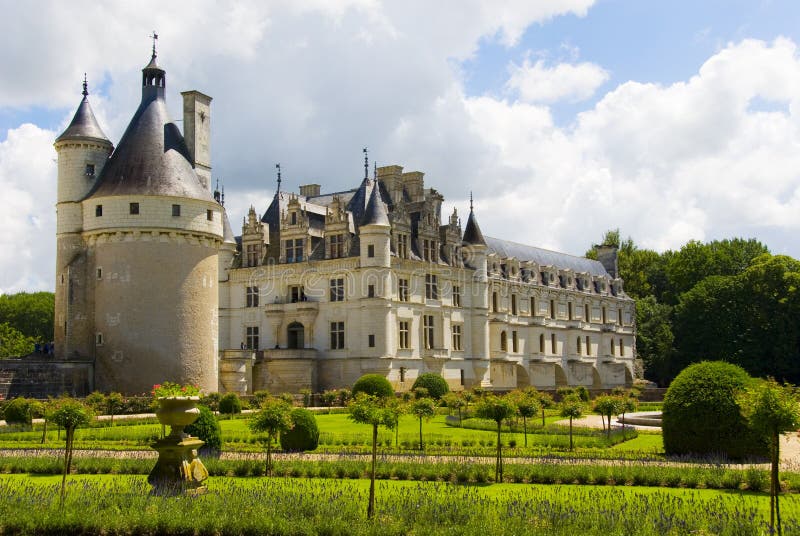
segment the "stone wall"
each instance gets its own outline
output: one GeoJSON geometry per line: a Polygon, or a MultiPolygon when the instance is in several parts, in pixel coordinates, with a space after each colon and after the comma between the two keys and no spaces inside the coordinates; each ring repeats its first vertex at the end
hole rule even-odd
{"type": "Polygon", "coordinates": [[[0,397],[7,399],[23,396],[33,398],[45,399],[49,397],[58,397],[65,393],[78,397],[83,397],[93,391],[93,364],[88,361],[67,361],[47,359],[5,359],[0,361],[0,397]]]}

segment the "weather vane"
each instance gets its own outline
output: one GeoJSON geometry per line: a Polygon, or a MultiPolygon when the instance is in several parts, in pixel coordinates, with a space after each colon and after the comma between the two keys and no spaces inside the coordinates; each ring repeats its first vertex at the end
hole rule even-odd
{"type": "Polygon", "coordinates": [[[88,89],[87,76],[84,72],[83,89],[82,93],[84,97],[88,96],[88,89]]]}
{"type": "Polygon", "coordinates": [[[278,191],[280,191],[281,181],[281,167],[280,163],[276,163],[275,168],[276,166],[277,172],[277,187],[278,191]]]}
{"type": "Polygon", "coordinates": [[[152,52],[152,58],[156,58],[157,54],[156,49],[156,42],[158,38],[158,35],[155,30],[151,33],[153,34],[148,37],[151,37],[153,41],[152,52]]]}
{"type": "Polygon", "coordinates": [[[365,179],[365,180],[368,179],[368,151],[367,147],[363,147],[364,159],[365,179]]]}
{"type": "Polygon", "coordinates": [[[470,192],[470,210],[472,213],[473,209],[473,195],[471,190],[470,192]]]}

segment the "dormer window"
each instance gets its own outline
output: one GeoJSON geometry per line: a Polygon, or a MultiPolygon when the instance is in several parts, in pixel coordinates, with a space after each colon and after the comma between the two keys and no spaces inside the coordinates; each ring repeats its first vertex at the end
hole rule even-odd
{"type": "Polygon", "coordinates": [[[296,225],[297,223],[297,214],[296,212],[292,212],[290,215],[290,224],[292,225],[296,225]]]}
{"type": "Polygon", "coordinates": [[[95,165],[93,164],[86,164],[85,169],[85,175],[88,177],[94,177],[95,175],[95,165]]]}

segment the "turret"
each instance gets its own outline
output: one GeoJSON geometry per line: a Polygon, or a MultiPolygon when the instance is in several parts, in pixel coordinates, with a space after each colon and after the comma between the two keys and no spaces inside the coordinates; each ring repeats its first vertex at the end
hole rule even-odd
{"type": "Polygon", "coordinates": [[[389,267],[391,262],[390,254],[390,234],[391,228],[385,205],[381,198],[379,182],[374,181],[370,195],[359,230],[361,267],[389,267]]]}
{"type": "Polygon", "coordinates": [[[464,256],[464,264],[473,269],[471,304],[472,311],[471,334],[471,342],[473,365],[473,383],[487,386],[491,384],[491,372],[488,361],[490,357],[488,307],[487,248],[486,243],[477,221],[473,207],[472,194],[470,194],[470,212],[462,240],[462,249],[464,256]]]}

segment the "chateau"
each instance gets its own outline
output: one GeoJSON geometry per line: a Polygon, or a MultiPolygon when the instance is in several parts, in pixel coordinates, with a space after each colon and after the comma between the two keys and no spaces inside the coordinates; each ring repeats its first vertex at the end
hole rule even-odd
{"type": "Polygon", "coordinates": [[[632,383],[635,352],[634,301],[626,296],[617,272],[616,248],[598,245],[596,261],[483,236],[472,205],[463,229],[456,210],[442,218],[444,197],[424,182],[423,172],[406,172],[398,165],[370,168],[365,149],[364,173],[350,190],[327,193],[317,184],[305,184],[296,193],[283,190],[279,166],[277,188],[269,207],[251,207],[237,238],[233,233],[220,191],[212,191],[210,144],[211,98],[197,91],[183,92],[183,133],[170,119],[165,105],[166,73],[157,63],[155,48],[150,62],[142,71],[142,100],[116,149],[105,136],[91,109],[85,81],[82,100],[69,127],[54,142],[58,157],[56,302],[56,360],[92,362],[93,388],[141,394],[163,380],[197,383],[205,391],[225,390],[244,394],[265,388],[274,393],[349,387],[364,373],[384,374],[400,392],[409,389],[420,372],[438,372],[455,389],[477,386],[499,391],[528,386],[551,388],[573,384],[603,389],[632,383]]]}

